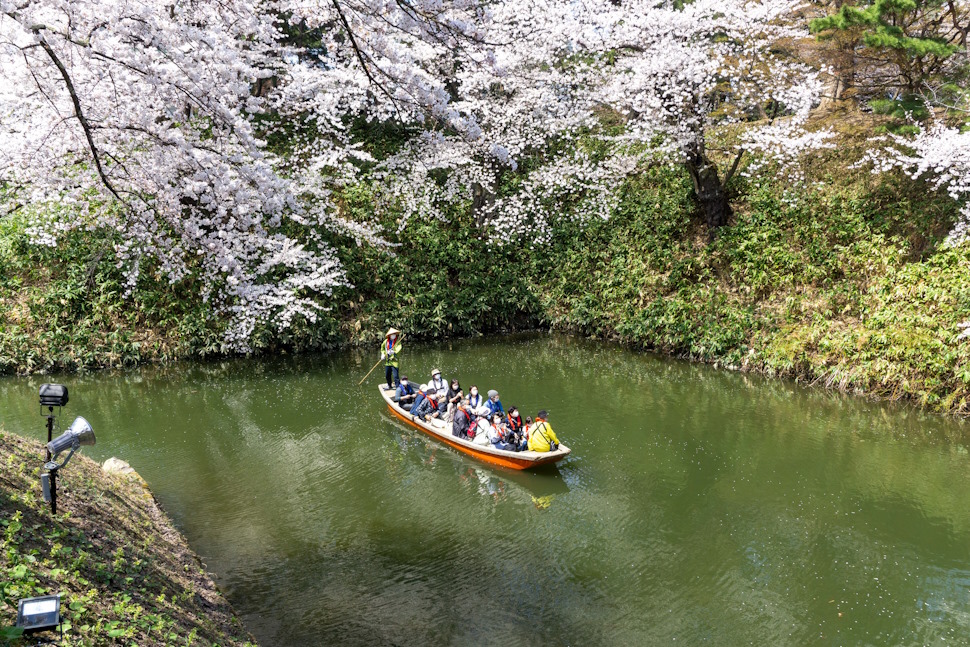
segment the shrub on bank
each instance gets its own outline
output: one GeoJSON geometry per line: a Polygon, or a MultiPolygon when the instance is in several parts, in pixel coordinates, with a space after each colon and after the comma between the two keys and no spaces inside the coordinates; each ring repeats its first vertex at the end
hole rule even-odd
{"type": "Polygon", "coordinates": [[[795,197],[776,186],[755,186],[736,201],[736,217],[709,245],[693,218],[689,186],[674,170],[653,168],[630,183],[614,219],[581,231],[559,232],[556,254],[568,261],[537,278],[547,287],[543,304],[555,328],[616,339],[634,346],[741,369],[760,371],[892,399],[909,399],[936,410],[967,414],[970,347],[958,338],[961,323],[970,317],[970,252],[965,248],[938,247],[957,210],[952,201],[921,184],[896,176],[872,183],[868,175],[838,184],[822,184],[795,197]]]}
{"type": "MultiPolygon", "coordinates": [[[[388,233],[389,247],[374,247],[328,233],[352,286],[336,290],[314,322],[298,318],[288,329],[257,328],[252,341],[254,351],[303,351],[376,341],[390,324],[407,331],[410,339],[437,339],[548,326],[585,335],[616,339],[639,348],[886,397],[910,399],[940,411],[966,413],[969,372],[958,324],[970,318],[965,250],[939,248],[958,211],[953,200],[923,183],[890,173],[877,178],[851,164],[858,154],[850,136],[846,146],[819,155],[807,165],[808,188],[796,191],[782,181],[753,183],[740,176],[733,183],[735,216],[711,243],[697,213],[688,174],[673,166],[651,165],[625,182],[611,220],[581,223],[564,216],[555,224],[549,243],[533,247],[513,241],[491,246],[465,205],[445,206],[445,220],[414,218],[398,232],[401,209],[381,202],[366,181],[345,190],[337,204],[349,220],[377,219],[388,233]]],[[[128,298],[108,242],[72,233],[57,249],[27,245],[24,221],[11,218],[0,221],[0,372],[107,366],[225,353],[223,321],[213,316],[191,278],[171,286],[145,267],[137,290],[128,298]]],[[[515,191],[515,178],[506,178],[502,190],[515,191]]]]}

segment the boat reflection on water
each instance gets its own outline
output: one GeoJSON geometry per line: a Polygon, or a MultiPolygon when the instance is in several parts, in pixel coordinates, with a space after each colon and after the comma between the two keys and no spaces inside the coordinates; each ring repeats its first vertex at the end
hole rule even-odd
{"type": "Polygon", "coordinates": [[[517,470],[474,463],[456,451],[451,450],[430,438],[414,433],[413,429],[396,420],[386,421],[402,434],[397,436],[398,445],[402,452],[420,460],[427,466],[446,459],[454,466],[457,477],[462,486],[475,490],[483,497],[490,498],[497,503],[504,501],[530,505],[540,510],[547,509],[558,495],[568,493],[569,488],[557,464],[549,464],[530,470],[517,470]]]}
{"type": "Polygon", "coordinates": [[[540,510],[548,508],[557,496],[568,492],[569,488],[556,466],[551,466],[540,473],[533,473],[467,465],[459,474],[461,482],[473,485],[482,496],[491,498],[497,502],[505,500],[532,505],[540,510]]]}

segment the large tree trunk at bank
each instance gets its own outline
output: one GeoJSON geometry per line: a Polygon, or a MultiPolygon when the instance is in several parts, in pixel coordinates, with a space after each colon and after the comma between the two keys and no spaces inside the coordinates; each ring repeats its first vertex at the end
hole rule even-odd
{"type": "MultiPolygon", "coordinates": [[[[495,192],[489,187],[477,182],[472,182],[472,198],[471,213],[474,219],[476,227],[481,228],[485,226],[489,219],[489,213],[493,206],[497,196],[495,192]]],[[[498,187],[503,170],[499,164],[494,163],[491,167],[492,180],[491,187],[498,187]]]]}
{"type": "Polygon", "coordinates": [[[483,227],[487,219],[488,211],[495,200],[495,194],[478,182],[474,182],[472,185],[473,200],[472,201],[471,212],[474,218],[476,227],[480,228],[483,227]]]}
{"type": "MultiPolygon", "coordinates": [[[[703,213],[709,236],[712,240],[716,234],[717,229],[727,224],[732,212],[730,206],[726,190],[719,177],[716,165],[701,152],[690,152],[686,163],[687,169],[692,180],[697,201],[703,213]]],[[[732,175],[740,159],[739,155],[728,178],[732,175]]]]}

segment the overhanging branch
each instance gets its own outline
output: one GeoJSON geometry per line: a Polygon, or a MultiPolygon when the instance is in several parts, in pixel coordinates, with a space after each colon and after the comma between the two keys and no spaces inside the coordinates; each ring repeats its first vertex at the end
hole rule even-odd
{"type": "Polygon", "coordinates": [[[42,25],[34,25],[31,29],[39,35],[39,45],[43,48],[59,71],[71,98],[76,116],[82,128],[96,167],[99,176],[106,187],[117,200],[124,201],[115,189],[106,174],[102,165],[99,153],[94,141],[89,123],[84,115],[75,87],[69,73],[53,49],[39,32],[46,28],[42,25]]]}

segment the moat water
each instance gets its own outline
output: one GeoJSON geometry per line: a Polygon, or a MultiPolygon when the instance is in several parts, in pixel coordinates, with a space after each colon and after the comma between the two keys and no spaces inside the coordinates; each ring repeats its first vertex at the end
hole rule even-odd
{"type": "Polygon", "coordinates": [[[82,452],[95,459],[120,456],[138,470],[197,552],[260,645],[648,645],[967,644],[970,633],[970,426],[896,406],[631,352],[612,345],[561,336],[532,335],[406,347],[402,369],[417,383],[435,367],[469,385],[499,389],[502,401],[530,415],[547,408],[555,431],[574,453],[556,467],[533,473],[487,467],[390,418],[376,391],[380,369],[360,388],[356,384],[376,359],[376,351],[141,368],[131,371],[0,380],[0,424],[10,431],[46,440],[36,389],[47,380],[69,386],[70,402],[57,422],[60,431],[81,414],[94,426],[98,443],[82,452]]]}

